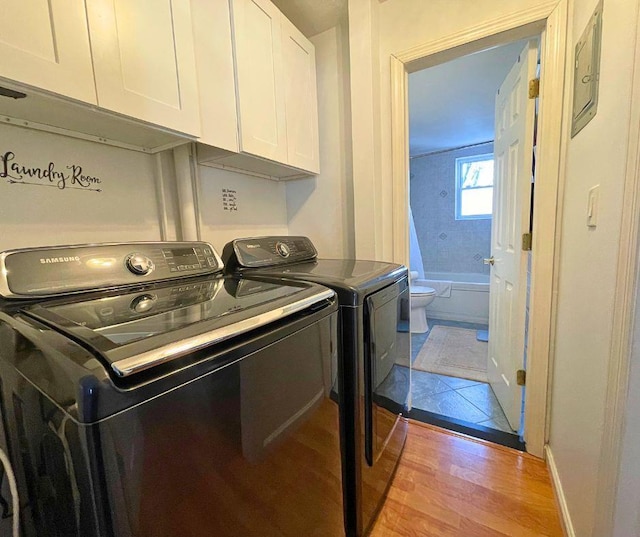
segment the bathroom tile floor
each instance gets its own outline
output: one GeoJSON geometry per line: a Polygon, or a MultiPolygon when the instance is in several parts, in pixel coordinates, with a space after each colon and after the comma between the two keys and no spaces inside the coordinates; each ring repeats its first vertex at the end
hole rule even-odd
{"type": "MultiPolygon", "coordinates": [[[[480,382],[421,371],[412,370],[412,407],[506,432],[516,434],[510,427],[502,409],[489,384],[480,382]]],[[[487,329],[486,325],[429,319],[430,328],[438,324],[443,325],[474,329],[487,329]]],[[[420,349],[427,339],[429,333],[424,334],[412,334],[412,362],[414,361],[420,349]]]]}

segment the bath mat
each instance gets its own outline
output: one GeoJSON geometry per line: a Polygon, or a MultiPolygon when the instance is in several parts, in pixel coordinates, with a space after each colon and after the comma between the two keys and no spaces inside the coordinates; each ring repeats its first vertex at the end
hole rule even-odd
{"type": "Polygon", "coordinates": [[[429,372],[484,382],[488,382],[487,373],[488,343],[476,340],[476,330],[437,325],[433,328],[415,360],[413,368],[429,372]]]}
{"type": "Polygon", "coordinates": [[[476,339],[483,342],[488,342],[489,337],[489,333],[488,330],[477,330],[476,339]]]}

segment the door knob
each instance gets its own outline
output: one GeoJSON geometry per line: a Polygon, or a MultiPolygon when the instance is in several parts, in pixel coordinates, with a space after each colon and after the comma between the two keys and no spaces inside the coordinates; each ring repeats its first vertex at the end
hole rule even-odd
{"type": "Polygon", "coordinates": [[[491,265],[493,266],[495,262],[495,260],[493,256],[489,257],[491,258],[485,258],[483,259],[483,263],[486,265],[491,265]]]}

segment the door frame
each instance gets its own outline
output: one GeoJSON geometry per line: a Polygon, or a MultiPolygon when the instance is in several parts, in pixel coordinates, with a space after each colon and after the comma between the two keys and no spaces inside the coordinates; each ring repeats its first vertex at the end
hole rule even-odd
{"type": "Polygon", "coordinates": [[[566,145],[561,143],[566,137],[568,127],[562,109],[569,105],[565,85],[568,14],[568,0],[547,0],[537,5],[518,12],[412,48],[392,55],[390,69],[391,83],[392,189],[393,257],[396,262],[407,264],[409,260],[409,233],[408,218],[409,196],[409,132],[408,109],[408,75],[413,72],[452,60],[465,55],[533,36],[541,36],[541,73],[536,160],[536,195],[534,200],[533,249],[534,253],[532,261],[527,376],[527,387],[525,393],[525,439],[529,453],[541,458],[545,456],[544,447],[548,438],[549,388],[555,326],[558,261],[557,243],[560,231],[563,186],[561,176],[565,161],[566,145]]]}

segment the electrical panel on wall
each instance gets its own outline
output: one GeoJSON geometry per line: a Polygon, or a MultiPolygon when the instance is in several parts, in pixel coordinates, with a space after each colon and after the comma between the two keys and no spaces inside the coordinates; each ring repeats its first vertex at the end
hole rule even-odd
{"type": "Polygon", "coordinates": [[[596,115],[598,99],[598,95],[600,60],[602,25],[602,2],[600,2],[590,19],[587,27],[575,47],[573,101],[573,107],[572,138],[596,115]]]}

